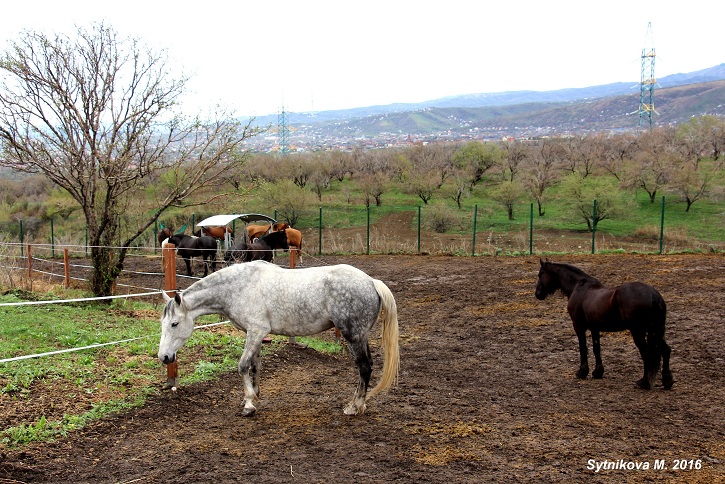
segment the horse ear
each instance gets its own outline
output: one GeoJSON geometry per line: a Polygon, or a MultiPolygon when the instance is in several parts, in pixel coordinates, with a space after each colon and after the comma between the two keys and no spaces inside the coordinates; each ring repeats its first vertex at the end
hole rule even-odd
{"type": "Polygon", "coordinates": [[[182,301],[181,298],[181,294],[177,292],[176,291],[174,298],[175,301],[177,305],[181,305],[182,301]]]}
{"type": "Polygon", "coordinates": [[[165,302],[167,302],[171,300],[172,298],[165,292],[167,291],[162,291],[162,295],[165,302]]]}
{"type": "Polygon", "coordinates": [[[540,258],[540,266],[544,267],[543,266],[544,264],[544,260],[540,258]]]}

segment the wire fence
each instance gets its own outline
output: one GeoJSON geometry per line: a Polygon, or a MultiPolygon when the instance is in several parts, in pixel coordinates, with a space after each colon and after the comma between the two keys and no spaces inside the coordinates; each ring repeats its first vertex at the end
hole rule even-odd
{"type": "MultiPolygon", "coordinates": [[[[722,215],[694,215],[690,218],[700,217],[699,224],[712,228],[707,236],[693,237],[683,225],[667,222],[672,210],[667,213],[663,197],[661,206],[635,216],[626,235],[608,230],[609,224],[602,222],[588,230],[581,222],[565,224],[536,216],[533,202],[524,211],[519,206],[517,218],[510,220],[494,219],[490,207],[473,206],[471,210],[450,210],[437,205],[423,206],[357,206],[327,207],[288,213],[271,209],[267,212],[275,219],[288,221],[302,232],[305,253],[321,255],[338,254],[396,254],[509,255],[559,253],[635,252],[642,253],[667,253],[692,251],[725,252],[725,226],[722,215]]],[[[21,256],[27,243],[48,248],[48,258],[60,257],[63,247],[69,248],[72,257],[88,257],[90,248],[87,232],[51,222],[44,224],[34,223],[32,232],[25,229],[23,221],[0,224],[0,239],[18,244],[21,256]]],[[[160,253],[158,234],[161,227],[158,223],[135,240],[134,246],[129,248],[129,257],[160,253]]],[[[178,223],[176,229],[190,234],[196,229],[195,223],[215,213],[205,214],[191,214],[178,223]]],[[[244,224],[236,220],[231,225],[233,241],[243,234],[244,224]]],[[[594,199],[592,206],[592,218],[596,218],[597,205],[594,199]]]]}

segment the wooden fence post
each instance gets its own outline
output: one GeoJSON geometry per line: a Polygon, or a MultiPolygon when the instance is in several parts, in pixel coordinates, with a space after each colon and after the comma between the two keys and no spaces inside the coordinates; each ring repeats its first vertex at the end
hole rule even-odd
{"type": "Polygon", "coordinates": [[[67,248],[63,249],[64,264],[64,268],[65,286],[66,290],[70,285],[70,281],[69,258],[69,253],[67,248]]]}
{"type": "Polygon", "coordinates": [[[31,244],[27,244],[27,261],[28,277],[31,281],[32,279],[32,255],[31,244]]]}
{"type": "MultiPolygon", "coordinates": [[[[162,256],[165,278],[165,291],[169,297],[175,297],[177,287],[175,253],[175,244],[169,244],[162,248],[162,256]]],[[[178,384],[178,353],[175,361],[167,365],[167,380],[164,386],[165,389],[175,389],[178,384]]]]}

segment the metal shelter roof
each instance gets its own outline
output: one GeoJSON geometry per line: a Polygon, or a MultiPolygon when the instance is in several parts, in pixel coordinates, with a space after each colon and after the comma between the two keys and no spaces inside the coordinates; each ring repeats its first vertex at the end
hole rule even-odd
{"type": "Polygon", "coordinates": [[[207,218],[196,224],[197,227],[225,226],[238,218],[247,224],[253,221],[265,221],[271,223],[276,223],[276,219],[263,214],[251,213],[249,214],[216,215],[207,218]]]}

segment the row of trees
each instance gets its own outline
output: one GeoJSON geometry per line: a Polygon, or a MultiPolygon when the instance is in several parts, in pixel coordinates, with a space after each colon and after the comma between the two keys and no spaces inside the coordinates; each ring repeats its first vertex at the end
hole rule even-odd
{"type": "MultiPolygon", "coordinates": [[[[622,204],[614,202],[623,198],[622,192],[645,191],[652,203],[666,190],[682,199],[686,212],[697,201],[708,195],[721,195],[724,189],[721,185],[725,143],[725,120],[703,115],[677,127],[661,127],[637,133],[597,134],[504,142],[483,142],[418,144],[410,147],[348,152],[333,151],[295,154],[282,157],[272,154],[254,156],[235,176],[234,185],[238,186],[247,181],[261,180],[278,184],[293,184],[300,189],[314,193],[319,201],[335,180],[352,179],[363,193],[365,205],[382,205],[385,192],[400,190],[418,197],[426,205],[435,197],[450,199],[459,207],[475,187],[481,186],[505,207],[512,219],[514,204],[523,197],[536,201],[539,216],[545,216],[547,198],[552,186],[561,185],[572,199],[581,202],[582,215],[590,226],[612,215],[611,209],[622,204]],[[591,202],[594,197],[600,200],[600,215],[591,219],[591,202]]],[[[277,197],[275,207],[286,203],[277,197]]],[[[288,185],[283,192],[291,191],[288,185]]]]}

